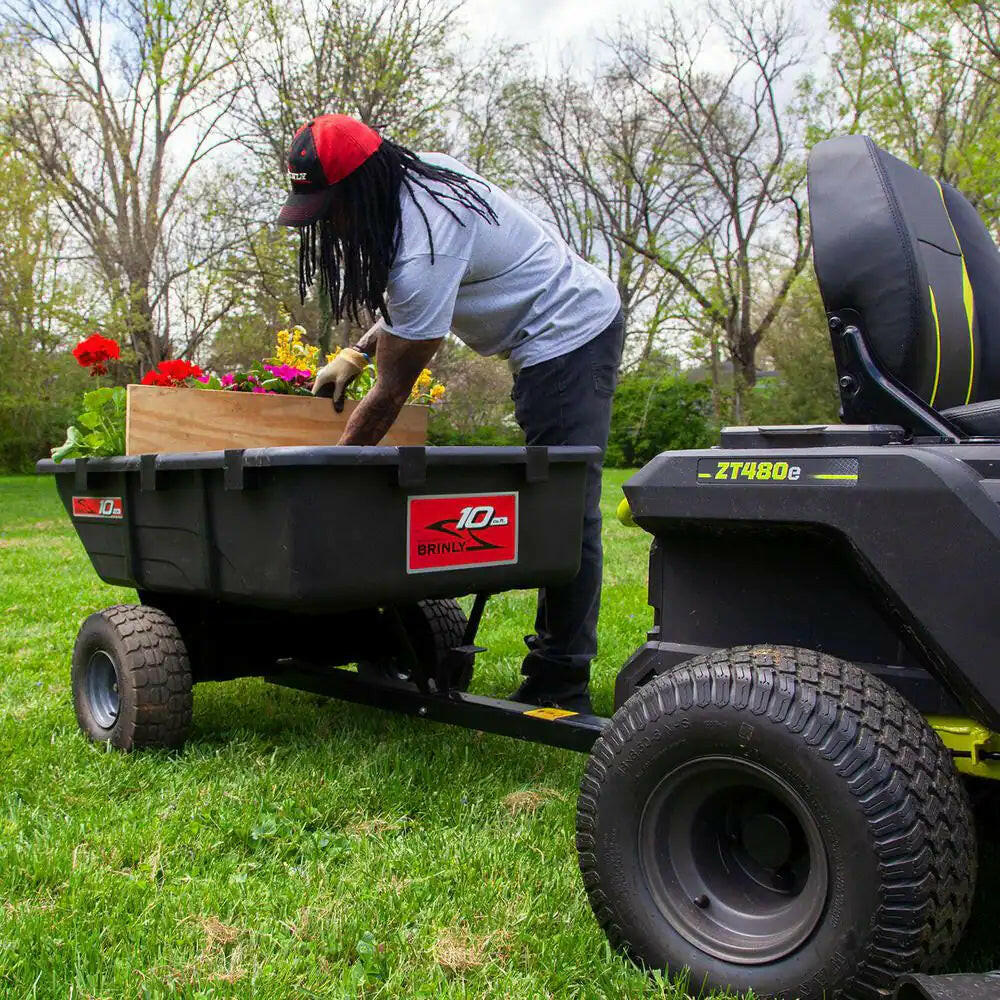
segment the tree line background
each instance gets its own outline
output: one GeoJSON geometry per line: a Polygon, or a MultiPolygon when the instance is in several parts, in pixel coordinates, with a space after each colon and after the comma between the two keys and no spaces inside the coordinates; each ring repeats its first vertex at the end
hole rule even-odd
{"type": "MultiPolygon", "coordinates": [[[[216,371],[268,355],[276,330],[298,322],[323,349],[351,342],[358,331],[334,323],[322,298],[298,301],[295,233],[272,225],[285,193],[284,154],[298,125],[330,110],[354,115],[415,149],[448,151],[524,200],[618,285],[627,329],[623,376],[616,398],[609,462],[636,465],[663,448],[701,446],[721,423],[834,421],[838,398],[823,311],[812,273],[804,162],[810,145],[829,135],[860,131],[919,168],[962,189],[996,235],[1000,222],[1000,0],[838,0],[825,9],[826,24],[807,32],[791,4],[737,0],[667,6],[654,19],[609,25],[594,55],[583,63],[571,53],[544,69],[532,49],[496,40],[477,48],[469,40],[460,0],[0,0],[0,468],[25,468],[61,439],[87,380],[68,353],[76,340],[96,330],[124,345],[123,379],[135,379],[161,359],[184,356],[216,371]]],[[[450,338],[433,363],[449,394],[432,421],[433,442],[497,443],[516,439],[505,364],[476,357],[450,338]]]]}

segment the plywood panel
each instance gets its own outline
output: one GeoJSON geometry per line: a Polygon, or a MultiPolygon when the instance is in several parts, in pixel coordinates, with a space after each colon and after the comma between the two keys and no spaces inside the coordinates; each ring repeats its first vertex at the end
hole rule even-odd
{"type": "MultiPolygon", "coordinates": [[[[337,415],[328,399],[306,397],[131,385],[128,389],[126,443],[126,454],[210,451],[225,449],[336,444],[356,403],[347,401],[343,412],[337,415]]],[[[426,442],[428,410],[427,406],[406,406],[381,443],[385,445],[420,445],[426,442]]]]}

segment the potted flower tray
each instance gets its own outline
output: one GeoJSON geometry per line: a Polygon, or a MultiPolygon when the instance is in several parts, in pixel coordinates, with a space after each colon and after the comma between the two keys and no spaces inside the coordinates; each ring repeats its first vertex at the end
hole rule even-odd
{"type": "MultiPolygon", "coordinates": [[[[334,411],[329,399],[295,395],[219,391],[129,384],[127,392],[126,434],[126,454],[173,453],[288,446],[331,445],[337,443],[357,402],[348,399],[341,414],[334,411]]],[[[426,443],[429,406],[424,405],[406,405],[381,442],[385,446],[421,445],[426,443]]]]}

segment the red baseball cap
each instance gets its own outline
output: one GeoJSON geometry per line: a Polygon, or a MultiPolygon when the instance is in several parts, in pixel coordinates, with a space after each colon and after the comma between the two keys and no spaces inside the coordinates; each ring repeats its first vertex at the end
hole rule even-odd
{"type": "Polygon", "coordinates": [[[317,116],[297,131],[288,152],[287,169],[292,189],[277,219],[278,224],[295,227],[310,224],[326,214],[335,185],[369,159],[381,146],[382,138],[370,127],[348,116],[337,114],[317,116]]]}

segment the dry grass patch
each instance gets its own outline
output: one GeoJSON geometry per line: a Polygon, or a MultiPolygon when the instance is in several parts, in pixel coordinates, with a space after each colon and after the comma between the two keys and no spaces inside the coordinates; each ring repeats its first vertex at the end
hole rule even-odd
{"type": "Polygon", "coordinates": [[[71,558],[75,552],[69,541],[63,535],[55,536],[44,534],[35,534],[33,535],[24,535],[6,536],[0,539],[0,549],[34,551],[43,550],[55,553],[67,559],[71,558]]]}
{"type": "Polygon", "coordinates": [[[213,915],[184,918],[181,923],[192,921],[200,925],[204,938],[201,952],[181,967],[155,968],[138,974],[144,981],[173,987],[196,986],[208,983],[221,983],[232,984],[245,977],[246,971],[241,965],[243,946],[236,943],[247,932],[242,928],[226,924],[213,915]]]}
{"type": "Polygon", "coordinates": [[[340,912],[342,907],[338,905],[318,907],[314,906],[306,906],[299,908],[293,921],[281,921],[282,926],[286,927],[293,936],[301,940],[307,940],[321,936],[329,938],[339,935],[340,912]]]}
{"type": "Polygon", "coordinates": [[[203,956],[205,957],[218,950],[224,951],[236,942],[240,936],[244,933],[243,929],[230,925],[225,924],[213,915],[197,919],[205,936],[205,945],[203,949],[203,956]]]}
{"type": "Polygon", "coordinates": [[[370,817],[372,818],[361,819],[348,825],[345,829],[346,834],[351,837],[378,837],[388,832],[399,830],[404,826],[405,820],[388,820],[381,817],[370,817]]]}
{"type": "Polygon", "coordinates": [[[507,795],[502,801],[503,805],[513,817],[524,813],[533,814],[546,802],[553,799],[565,802],[565,796],[551,788],[522,789],[507,795]]]}
{"type": "Polygon", "coordinates": [[[448,973],[458,975],[483,967],[493,956],[491,947],[498,935],[475,936],[464,929],[449,928],[442,931],[439,935],[433,949],[435,961],[448,973]]]}
{"type": "Polygon", "coordinates": [[[415,879],[405,877],[401,877],[395,874],[391,874],[388,879],[381,880],[377,885],[377,888],[380,893],[388,892],[398,896],[412,885],[415,879]]]}

